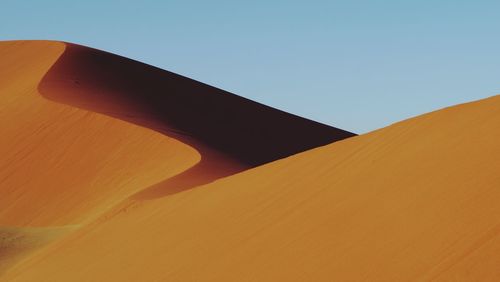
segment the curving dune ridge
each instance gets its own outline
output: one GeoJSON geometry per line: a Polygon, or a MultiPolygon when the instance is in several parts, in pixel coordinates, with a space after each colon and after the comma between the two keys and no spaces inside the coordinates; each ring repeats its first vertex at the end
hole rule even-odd
{"type": "Polygon", "coordinates": [[[189,176],[184,180],[200,184],[313,147],[351,136],[350,133],[290,115],[183,77],[108,53],[67,43],[30,41],[24,42],[5,42],[0,45],[3,54],[2,109],[2,132],[5,137],[0,147],[3,156],[1,186],[8,197],[2,197],[1,223],[13,225],[75,224],[99,201],[108,207],[110,198],[121,198],[156,184],[138,196],[160,196],[187,188],[180,175],[173,179],[178,185],[171,187],[162,182],[183,171],[189,176]],[[42,187],[36,191],[24,192],[33,187],[42,187]],[[255,118],[266,120],[265,125],[255,118]]]}
{"type": "MultiPolygon", "coordinates": [[[[98,218],[105,212],[125,209],[136,201],[153,199],[189,189],[276,159],[348,137],[354,134],[279,111],[181,76],[102,51],[63,42],[35,41],[0,42],[0,133],[0,153],[3,157],[0,161],[0,235],[2,239],[2,253],[14,254],[18,248],[15,258],[46,242],[45,230],[67,226],[82,226],[98,218]],[[17,237],[25,238],[15,245],[8,242],[17,237]]],[[[0,266],[13,264],[14,260],[2,262],[0,266]]]]}
{"type": "Polygon", "coordinates": [[[104,114],[152,129],[179,140],[199,151],[202,157],[200,164],[183,174],[142,192],[137,198],[153,198],[173,193],[210,182],[216,179],[315,147],[353,136],[354,134],[327,126],[286,113],[243,98],[227,92],[178,75],[122,57],[98,50],[67,43],[65,52],[45,76],[39,86],[40,93],[46,98],[61,103],[104,114]]]}

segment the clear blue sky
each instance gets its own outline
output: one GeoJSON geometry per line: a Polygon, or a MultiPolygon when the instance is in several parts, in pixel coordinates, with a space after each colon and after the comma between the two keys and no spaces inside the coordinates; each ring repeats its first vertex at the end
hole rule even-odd
{"type": "Polygon", "coordinates": [[[378,1],[368,0],[292,1],[235,1],[144,0],[126,1],[100,0],[71,1],[39,0],[0,0],[0,39],[54,39],[83,44],[133,58],[195,79],[269,105],[306,117],[359,133],[366,132],[412,116],[443,107],[500,93],[500,0],[467,0],[410,0],[378,1]]]}

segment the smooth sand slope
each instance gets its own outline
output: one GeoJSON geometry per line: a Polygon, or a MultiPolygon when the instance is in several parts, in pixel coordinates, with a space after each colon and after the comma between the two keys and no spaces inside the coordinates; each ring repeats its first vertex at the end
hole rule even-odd
{"type": "Polygon", "coordinates": [[[210,184],[158,199],[132,204],[130,208],[104,217],[84,227],[19,264],[5,276],[3,281],[426,281],[500,281],[500,275],[500,137],[500,95],[482,101],[456,106],[414,118],[365,135],[355,137],[255,168],[210,184]]]}
{"type": "Polygon", "coordinates": [[[33,41],[0,42],[0,157],[0,271],[7,269],[39,247],[77,229],[108,211],[107,216],[126,209],[130,203],[161,197],[204,184],[234,173],[308,149],[352,136],[353,134],[279,111],[175,74],[98,50],[61,42],[33,41]]]}

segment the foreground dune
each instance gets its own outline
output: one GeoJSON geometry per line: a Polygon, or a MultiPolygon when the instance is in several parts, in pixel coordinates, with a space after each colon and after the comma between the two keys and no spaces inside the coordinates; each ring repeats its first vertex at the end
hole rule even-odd
{"type": "Polygon", "coordinates": [[[106,218],[115,213],[125,210],[130,203],[158,198],[211,182],[223,177],[312,148],[349,137],[354,134],[282,112],[178,75],[108,53],[67,43],[42,41],[12,41],[0,43],[0,172],[0,271],[8,269],[31,254],[35,250],[82,227],[98,218],[106,218]]]}
{"type": "Polygon", "coordinates": [[[365,135],[355,137],[255,168],[204,186],[147,202],[129,202],[129,207],[103,217],[55,243],[16,266],[5,276],[3,281],[363,281],[412,281],[416,280],[465,281],[500,281],[500,148],[500,95],[484,100],[449,108],[411,119],[365,135]]]}

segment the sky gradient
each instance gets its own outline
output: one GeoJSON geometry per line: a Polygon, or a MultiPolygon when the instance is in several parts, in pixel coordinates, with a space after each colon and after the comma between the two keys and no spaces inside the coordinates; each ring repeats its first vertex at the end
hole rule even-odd
{"type": "Polygon", "coordinates": [[[48,39],[68,41],[101,49],[157,66],[289,112],[358,133],[364,133],[419,114],[455,104],[500,94],[500,1],[429,1],[212,1],[108,1],[2,0],[0,10],[0,40],[29,39],[48,39]]]}

